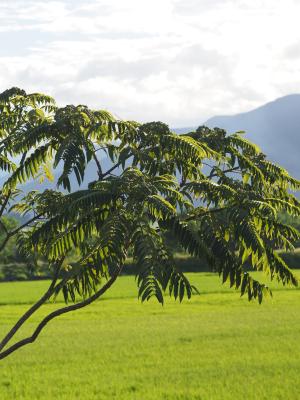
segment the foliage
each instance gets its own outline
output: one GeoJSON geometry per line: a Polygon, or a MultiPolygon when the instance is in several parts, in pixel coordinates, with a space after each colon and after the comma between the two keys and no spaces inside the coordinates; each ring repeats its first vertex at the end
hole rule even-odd
{"type": "Polygon", "coordinates": [[[254,298],[261,302],[264,296],[271,293],[269,288],[252,277],[245,266],[260,270],[284,284],[297,285],[297,279],[275,249],[291,250],[295,241],[299,239],[298,230],[279,221],[278,214],[284,212],[294,216],[300,216],[300,203],[289,191],[299,189],[300,183],[289,175],[287,171],[269,161],[259,148],[244,138],[241,132],[228,135],[223,129],[199,127],[196,131],[181,135],[174,134],[165,123],[159,122],[140,124],[136,122],[118,120],[107,111],[90,109],[83,105],[58,108],[50,97],[40,94],[27,94],[22,90],[14,88],[0,94],[0,168],[10,174],[2,187],[0,218],[12,203],[12,211],[31,219],[11,232],[3,225],[8,234],[4,244],[13,236],[17,234],[17,244],[22,253],[37,263],[40,258],[47,259],[54,278],[44,300],[62,291],[66,302],[82,301],[75,306],[67,307],[45,319],[25,344],[33,342],[45,324],[58,315],[84,306],[95,300],[110,287],[121,272],[129,250],[137,266],[138,294],[142,301],[155,297],[163,304],[165,291],[176,299],[190,298],[195,289],[175,263],[166,243],[165,234],[171,232],[184,250],[192,256],[205,258],[211,267],[220,275],[222,282],[227,281],[250,300],[254,298]],[[62,190],[46,190],[42,192],[31,192],[20,198],[20,185],[43,174],[53,180],[52,167],[58,171],[57,184],[62,190]],[[88,187],[72,191],[72,175],[79,186],[83,184],[88,163],[93,163],[97,169],[94,180],[88,183],[88,187]],[[70,251],[77,255],[77,262],[70,264],[66,263],[70,251]],[[104,171],[103,155],[110,160],[112,166],[104,171]]]}

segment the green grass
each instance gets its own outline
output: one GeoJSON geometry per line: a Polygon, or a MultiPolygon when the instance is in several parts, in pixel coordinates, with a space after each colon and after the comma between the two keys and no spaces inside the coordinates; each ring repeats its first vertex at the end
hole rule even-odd
{"type": "MultiPolygon", "coordinates": [[[[4,360],[0,361],[0,399],[27,400],[47,399],[68,400],[134,399],[138,400],[255,399],[299,399],[300,388],[300,291],[274,286],[274,298],[267,300],[261,305],[240,297],[234,290],[221,286],[217,277],[211,274],[190,274],[191,281],[199,288],[202,294],[180,304],[170,300],[162,307],[154,301],[144,304],[137,302],[135,283],[133,277],[122,277],[116,285],[103,299],[83,310],[59,318],[49,324],[36,343],[30,345],[4,360]]],[[[5,283],[0,283],[0,335],[4,334],[13,323],[45,289],[48,283],[44,281],[5,283]]],[[[62,305],[60,298],[56,304],[47,304],[39,314],[30,320],[19,336],[30,334],[42,315],[62,305]]]]}

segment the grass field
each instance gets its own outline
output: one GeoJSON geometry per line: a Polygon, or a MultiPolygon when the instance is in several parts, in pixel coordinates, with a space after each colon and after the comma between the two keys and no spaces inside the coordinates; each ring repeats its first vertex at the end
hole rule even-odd
{"type": "MultiPolygon", "coordinates": [[[[191,280],[200,290],[202,294],[180,304],[170,300],[163,307],[154,301],[144,304],[137,302],[135,284],[133,277],[122,277],[113,289],[101,300],[85,309],[52,321],[37,341],[4,360],[0,361],[0,400],[30,400],[42,399],[73,400],[132,399],[145,400],[256,399],[300,399],[300,291],[274,286],[274,299],[267,300],[261,305],[250,303],[233,290],[220,285],[218,277],[211,274],[189,274],[191,280]]],[[[0,283],[0,332],[2,336],[14,322],[45,289],[48,282],[30,282],[0,283]]],[[[30,321],[19,336],[29,334],[43,314],[63,304],[47,304],[42,311],[30,321]]]]}

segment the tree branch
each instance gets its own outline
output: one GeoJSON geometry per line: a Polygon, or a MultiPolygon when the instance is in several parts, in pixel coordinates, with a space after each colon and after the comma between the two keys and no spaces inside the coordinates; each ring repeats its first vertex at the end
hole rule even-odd
{"type": "Polygon", "coordinates": [[[94,144],[93,146],[94,150],[93,157],[98,169],[98,174],[100,179],[101,178],[103,174],[102,168],[100,163],[95,153],[96,153],[96,150],[94,144]]]}
{"type": "Polygon", "coordinates": [[[92,303],[96,300],[108,290],[116,280],[120,273],[123,267],[123,265],[117,269],[114,275],[110,278],[104,286],[97,291],[94,295],[83,301],[75,304],[61,308],[47,315],[39,324],[31,336],[17,342],[7,349],[1,352],[0,353],[0,360],[6,358],[6,357],[20,348],[35,341],[45,326],[53,319],[57,317],[66,313],[74,311],[82,308],[92,303]]]}
{"type": "Polygon", "coordinates": [[[0,219],[0,224],[2,227],[6,235],[10,234],[9,233],[9,232],[4,222],[0,219]]]}
{"type": "Polygon", "coordinates": [[[6,196],[6,198],[5,198],[0,210],[0,217],[2,216],[4,212],[8,202],[11,194],[12,192],[13,191],[9,190],[6,196]]]}
{"type": "MultiPolygon", "coordinates": [[[[105,178],[108,175],[122,164],[122,161],[120,161],[104,173],[102,174],[101,179],[105,178]]],[[[133,154],[129,154],[125,159],[125,161],[130,158],[133,154]]]]}
{"type": "Polygon", "coordinates": [[[61,265],[62,265],[64,258],[62,258],[57,264],[55,270],[54,276],[52,281],[51,284],[48,289],[40,299],[29,309],[27,311],[17,322],[0,343],[0,352],[12,338],[26,321],[49,299],[54,292],[55,285],[57,281],[61,265]]]}
{"type": "Polygon", "coordinates": [[[33,222],[40,218],[45,214],[43,213],[41,213],[36,215],[29,220],[23,224],[21,225],[17,228],[9,233],[10,236],[13,236],[24,228],[28,226],[33,222]]]}
{"type": "Polygon", "coordinates": [[[104,173],[102,174],[101,179],[102,179],[108,175],[122,164],[121,163],[120,161],[104,173]]]}
{"type": "Polygon", "coordinates": [[[219,208],[209,209],[198,214],[193,215],[188,217],[183,220],[184,222],[191,221],[206,215],[216,213],[221,212],[232,207],[228,206],[227,206],[225,207],[219,208]]]}
{"type": "MultiPolygon", "coordinates": [[[[240,171],[241,173],[240,168],[241,167],[232,167],[234,168],[230,168],[226,170],[221,171],[223,175],[224,174],[226,173],[240,171]]],[[[211,174],[207,177],[210,179],[216,176],[219,176],[218,173],[209,173],[211,174]]]]}
{"type": "Polygon", "coordinates": [[[6,237],[0,246],[0,252],[2,251],[10,239],[12,237],[24,228],[26,227],[36,220],[40,218],[43,214],[38,214],[17,228],[12,231],[8,232],[6,237]]]}

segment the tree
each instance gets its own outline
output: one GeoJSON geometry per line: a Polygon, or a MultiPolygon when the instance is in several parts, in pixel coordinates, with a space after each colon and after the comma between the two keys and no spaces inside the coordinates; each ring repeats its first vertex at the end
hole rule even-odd
{"type": "Polygon", "coordinates": [[[22,254],[37,261],[40,257],[47,259],[53,277],[48,290],[20,319],[0,343],[0,358],[4,358],[24,345],[34,342],[48,322],[60,315],[86,306],[97,299],[112,286],[121,273],[127,255],[130,250],[138,268],[137,277],[138,295],[143,302],[154,296],[162,304],[165,292],[176,299],[190,298],[195,289],[184,274],[179,270],[165,244],[165,233],[170,232],[190,255],[206,258],[213,270],[218,272],[223,282],[227,281],[244,295],[261,302],[265,295],[271,294],[270,289],[253,278],[244,265],[263,271],[284,284],[298,285],[296,277],[277,253],[276,248],[293,249],[293,242],[299,239],[298,230],[279,221],[278,213],[283,212],[296,216],[300,215],[300,203],[290,190],[299,190],[300,182],[290,176],[287,171],[267,160],[258,147],[244,138],[242,131],[228,135],[223,129],[202,127],[188,134],[178,135],[172,132],[166,124],[159,122],[140,124],[136,122],[116,120],[108,111],[92,110],[83,105],[58,108],[53,99],[42,94],[28,94],[15,87],[0,94],[0,169],[9,174],[1,189],[0,222],[3,238],[1,249],[14,237],[22,254]],[[30,316],[47,301],[61,292],[64,296],[67,305],[51,313],[41,321],[31,336],[8,346],[14,335],[30,316]],[[57,189],[21,194],[20,185],[43,174],[51,178],[51,167],[58,172],[57,189]],[[26,222],[10,230],[6,225],[4,216],[10,209],[28,218],[26,222]],[[97,170],[93,181],[84,186],[85,173],[89,163],[94,163],[97,170]],[[77,261],[68,266],[65,258],[76,249],[77,261]],[[104,169],[103,154],[110,160],[110,165],[104,169]],[[72,177],[76,178],[79,188],[73,190],[72,177]]]}

